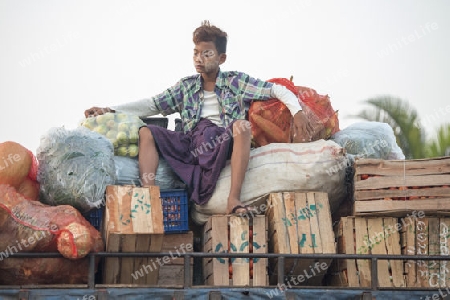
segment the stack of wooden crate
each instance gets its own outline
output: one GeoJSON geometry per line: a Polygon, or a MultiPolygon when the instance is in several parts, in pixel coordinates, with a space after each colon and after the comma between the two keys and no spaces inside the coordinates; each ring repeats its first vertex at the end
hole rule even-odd
{"type": "MultiPolygon", "coordinates": [[[[448,255],[447,246],[448,225],[446,215],[450,215],[450,156],[441,158],[393,161],[376,159],[357,159],[355,163],[354,188],[353,198],[354,202],[353,216],[340,218],[339,225],[335,227],[338,244],[338,253],[357,254],[371,254],[448,255]]],[[[383,287],[439,287],[448,286],[448,278],[445,261],[420,261],[378,260],[378,284],[383,287]]],[[[331,285],[366,287],[371,285],[371,269],[370,260],[339,260],[332,265],[331,285]]]]}
{"type": "MultiPolygon", "coordinates": [[[[161,252],[163,244],[164,233],[162,207],[159,187],[155,186],[147,188],[142,188],[131,186],[122,186],[112,185],[107,187],[106,192],[106,204],[103,225],[103,237],[105,241],[107,252],[161,252]]],[[[103,269],[103,284],[145,284],[156,285],[158,281],[159,267],[160,267],[155,258],[140,257],[136,258],[123,258],[111,257],[105,259],[103,269]]]]}
{"type": "MultiPolygon", "coordinates": [[[[330,208],[327,194],[322,192],[282,192],[269,194],[268,209],[266,213],[269,224],[269,253],[296,254],[336,254],[335,238],[332,227],[330,208]]],[[[285,259],[285,274],[283,274],[286,282],[290,282],[296,285],[322,285],[322,281],[331,263],[331,259],[290,259],[285,259]]],[[[278,259],[270,260],[270,284],[277,284],[278,271],[278,259]]]]}

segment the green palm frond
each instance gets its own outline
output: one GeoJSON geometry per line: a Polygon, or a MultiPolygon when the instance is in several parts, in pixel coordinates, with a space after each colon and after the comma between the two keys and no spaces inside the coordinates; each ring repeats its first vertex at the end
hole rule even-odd
{"type": "Polygon", "coordinates": [[[438,128],[437,136],[431,141],[428,144],[426,151],[428,157],[437,157],[449,155],[450,149],[450,124],[445,124],[438,128]]]}
{"type": "Polygon", "coordinates": [[[398,144],[403,151],[406,158],[424,158],[424,133],[421,127],[417,111],[406,101],[402,100],[402,99],[389,96],[379,96],[381,97],[371,98],[365,101],[368,104],[374,108],[364,110],[357,114],[356,117],[371,121],[383,122],[389,124],[393,129],[398,144]]]}

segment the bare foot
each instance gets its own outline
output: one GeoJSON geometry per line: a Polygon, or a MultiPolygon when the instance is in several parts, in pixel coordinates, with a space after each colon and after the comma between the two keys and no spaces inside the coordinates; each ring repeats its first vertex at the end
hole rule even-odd
{"type": "Polygon", "coordinates": [[[229,198],[228,201],[227,210],[227,214],[230,214],[243,216],[252,217],[258,213],[257,209],[256,208],[251,206],[245,205],[238,199],[233,198],[229,198]]]}

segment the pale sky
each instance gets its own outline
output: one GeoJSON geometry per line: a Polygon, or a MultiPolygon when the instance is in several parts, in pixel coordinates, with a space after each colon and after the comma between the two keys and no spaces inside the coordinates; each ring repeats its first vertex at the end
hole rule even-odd
{"type": "Polygon", "coordinates": [[[450,84],[450,19],[450,0],[405,1],[378,0],[366,1],[349,0],[333,1],[318,0],[236,1],[185,1],[35,0],[0,0],[0,142],[11,140],[20,143],[35,153],[42,136],[52,127],[75,128],[84,117],[84,110],[93,106],[106,106],[153,96],[174,84],[181,78],[195,73],[192,61],[192,32],[206,18],[229,34],[227,61],[221,66],[222,70],[239,70],[261,79],[294,76],[294,84],[314,88],[320,93],[329,95],[334,109],[339,109],[341,129],[354,122],[349,116],[363,109],[362,100],[381,95],[389,95],[407,100],[417,109],[429,136],[442,124],[450,122],[449,88],[450,84]]]}

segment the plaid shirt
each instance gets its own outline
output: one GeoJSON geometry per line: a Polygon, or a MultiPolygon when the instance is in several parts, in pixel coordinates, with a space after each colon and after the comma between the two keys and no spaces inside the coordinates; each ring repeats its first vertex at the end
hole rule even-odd
{"type": "MultiPolygon", "coordinates": [[[[266,100],[271,98],[271,90],[273,83],[267,82],[253,78],[244,73],[234,71],[228,72],[222,72],[219,70],[215,87],[215,92],[218,98],[220,111],[220,117],[224,127],[228,126],[232,121],[239,119],[244,119],[248,110],[252,100],[266,100]]],[[[182,79],[175,85],[152,99],[160,113],[164,115],[168,115],[176,112],[180,113],[184,132],[192,130],[200,120],[203,97],[202,80],[201,75],[197,74],[182,79]]]]}

